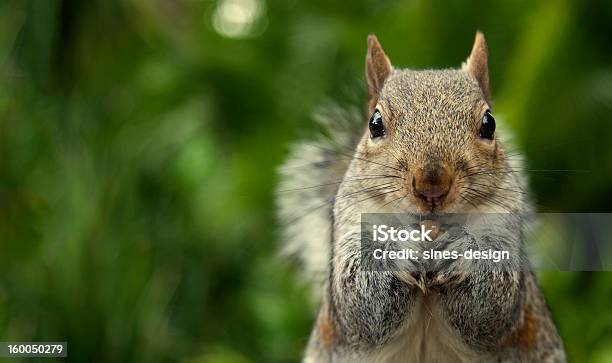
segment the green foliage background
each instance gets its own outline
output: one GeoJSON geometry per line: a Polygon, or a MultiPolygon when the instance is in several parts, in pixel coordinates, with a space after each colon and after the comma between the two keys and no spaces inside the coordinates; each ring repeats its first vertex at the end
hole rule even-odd
{"type": "MultiPolygon", "coordinates": [[[[585,170],[531,175],[532,187],[541,211],[610,212],[612,197],[612,119],[612,2],[599,1],[412,1],[368,0],[342,1],[250,0],[260,11],[240,37],[228,36],[213,20],[223,3],[211,0],[1,0],[0,5],[0,341],[68,340],[70,362],[297,362],[305,344],[316,309],[294,268],[275,257],[278,245],[273,202],[276,166],[282,161],[290,141],[312,132],[311,111],[325,101],[363,94],[363,66],[366,34],[376,33],[394,64],[417,68],[458,66],[469,53],[475,30],[482,29],[488,38],[495,111],[515,133],[531,168],[585,170]]],[[[573,362],[612,362],[612,273],[548,273],[540,280],[573,362]]]]}

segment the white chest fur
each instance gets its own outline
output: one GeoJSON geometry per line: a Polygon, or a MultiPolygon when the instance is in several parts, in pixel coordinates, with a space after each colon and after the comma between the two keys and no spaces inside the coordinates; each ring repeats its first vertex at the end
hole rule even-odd
{"type": "Polygon", "coordinates": [[[452,331],[445,321],[443,313],[437,300],[437,295],[433,293],[426,296],[421,296],[413,313],[406,322],[405,326],[394,338],[382,348],[363,357],[363,362],[387,362],[391,363],[408,362],[439,363],[454,362],[473,362],[483,359],[469,350],[452,331]]]}

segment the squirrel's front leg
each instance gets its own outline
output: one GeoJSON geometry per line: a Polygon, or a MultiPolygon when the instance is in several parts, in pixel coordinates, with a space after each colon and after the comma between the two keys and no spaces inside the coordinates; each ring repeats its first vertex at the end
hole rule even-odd
{"type": "Polygon", "coordinates": [[[520,235],[512,232],[520,225],[514,215],[493,215],[474,220],[451,219],[447,231],[430,244],[433,249],[460,253],[458,258],[432,260],[426,278],[426,286],[439,294],[442,310],[449,325],[458,333],[466,344],[478,351],[491,351],[501,347],[507,340],[520,316],[525,299],[525,272],[526,268],[520,235]],[[474,253],[488,250],[505,251],[511,258],[498,260],[492,259],[474,259],[466,257],[468,252],[474,253]]]}
{"type": "Polygon", "coordinates": [[[524,273],[519,271],[476,271],[460,274],[452,274],[457,279],[451,279],[440,285],[433,285],[432,288],[440,293],[440,301],[450,326],[459,333],[465,343],[478,351],[494,351],[501,347],[512,332],[515,324],[519,318],[524,299],[524,273]]]}
{"type": "Polygon", "coordinates": [[[335,242],[328,287],[328,300],[342,343],[353,346],[370,347],[380,346],[389,340],[399,328],[403,326],[415,302],[418,290],[415,285],[411,285],[411,276],[404,279],[395,272],[389,270],[381,271],[372,271],[366,266],[362,266],[359,234],[354,234],[335,242]]]}

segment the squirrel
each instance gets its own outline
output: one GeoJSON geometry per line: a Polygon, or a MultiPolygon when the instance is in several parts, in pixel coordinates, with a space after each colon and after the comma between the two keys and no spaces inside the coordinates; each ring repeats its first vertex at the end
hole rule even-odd
{"type": "MultiPolygon", "coordinates": [[[[365,71],[369,98],[366,118],[356,109],[331,108],[317,118],[327,129],[316,140],[295,144],[281,169],[277,203],[286,243],[285,252],[299,257],[306,275],[313,280],[320,299],[320,307],[303,358],[303,362],[566,362],[564,347],[532,270],[519,267],[502,271],[459,268],[460,272],[435,270],[422,274],[403,270],[367,271],[360,256],[360,218],[363,213],[413,213],[421,216],[436,213],[504,213],[508,215],[526,213],[533,209],[525,190],[526,178],[503,148],[493,115],[488,66],[488,49],[483,33],[477,32],[470,55],[459,69],[428,70],[394,68],[375,35],[368,35],[365,71]]],[[[522,242],[507,228],[491,236],[495,243],[518,250],[522,242]]]]}

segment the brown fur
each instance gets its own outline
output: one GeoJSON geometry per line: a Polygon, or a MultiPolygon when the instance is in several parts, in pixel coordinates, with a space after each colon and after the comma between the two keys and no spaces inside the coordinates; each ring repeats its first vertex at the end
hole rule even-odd
{"type": "Polygon", "coordinates": [[[532,310],[528,306],[525,310],[523,322],[519,328],[516,333],[516,337],[518,341],[519,346],[522,350],[527,351],[531,348],[535,340],[537,332],[537,320],[532,310]]]}
{"type": "Polygon", "coordinates": [[[322,345],[328,350],[337,345],[338,341],[338,334],[336,330],[335,324],[330,314],[330,307],[325,298],[323,301],[320,312],[318,315],[316,326],[318,327],[318,332],[322,345]]]}

